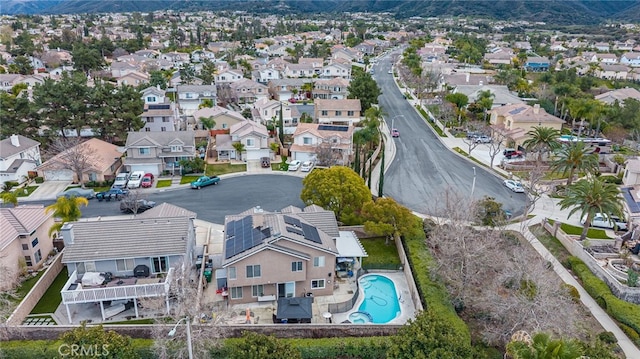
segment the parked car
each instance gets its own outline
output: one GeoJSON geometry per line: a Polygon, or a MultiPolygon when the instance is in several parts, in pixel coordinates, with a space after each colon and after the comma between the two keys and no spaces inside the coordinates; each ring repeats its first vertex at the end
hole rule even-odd
{"type": "Polygon", "coordinates": [[[260,161],[261,161],[261,167],[263,168],[267,168],[271,167],[270,160],[270,158],[268,157],[262,157],[260,161]]]}
{"type": "Polygon", "coordinates": [[[144,171],[134,171],[129,178],[127,185],[127,188],[133,189],[138,188],[141,186],[142,178],[144,177],[145,173],[144,171]]]}
{"type": "Polygon", "coordinates": [[[154,178],[153,174],[149,173],[146,173],[143,177],[141,181],[141,187],[144,188],[148,188],[153,186],[154,178]]]}
{"type": "Polygon", "coordinates": [[[391,133],[392,137],[396,138],[401,136],[400,135],[400,134],[398,130],[394,128],[395,129],[392,129],[391,133]]]}
{"type": "Polygon", "coordinates": [[[503,150],[503,154],[505,158],[510,159],[515,157],[516,158],[522,157],[523,155],[523,153],[522,152],[515,149],[510,148],[506,148],[508,149],[503,150]]]}
{"type": "Polygon", "coordinates": [[[126,199],[120,202],[120,210],[125,213],[135,213],[133,214],[141,213],[149,209],[153,208],[156,204],[156,202],[143,199],[139,199],[135,200],[131,199],[126,199]]]}
{"type": "Polygon", "coordinates": [[[126,188],[130,174],[127,172],[120,172],[116,177],[114,182],[112,186],[112,188],[126,188]]]}
{"type": "Polygon", "coordinates": [[[129,191],[127,189],[117,188],[112,188],[108,190],[103,192],[99,192],[95,195],[99,202],[100,201],[104,200],[108,201],[113,200],[120,200],[128,195],[129,191]]]}
{"type": "Polygon", "coordinates": [[[302,162],[298,160],[294,160],[290,162],[288,168],[289,171],[297,171],[300,167],[301,163],[302,162]]]}
{"type": "Polygon", "coordinates": [[[503,180],[504,185],[508,188],[514,192],[519,193],[523,193],[526,191],[525,190],[520,182],[514,180],[508,179],[504,181],[503,180]]]}
{"type": "Polygon", "coordinates": [[[476,143],[491,143],[492,141],[491,137],[484,135],[483,135],[475,138],[474,141],[476,143]]]}
{"type": "Polygon", "coordinates": [[[71,188],[63,192],[56,194],[56,198],[64,197],[68,198],[75,197],[83,197],[87,199],[92,199],[96,197],[96,192],[92,189],[84,189],[79,187],[77,188],[71,188]]]}
{"type": "MultiPolygon", "coordinates": [[[[619,217],[614,215],[609,215],[601,213],[596,213],[593,218],[591,222],[591,226],[617,230],[622,231],[627,231],[628,227],[627,226],[627,222],[619,217]]],[[[581,223],[584,224],[586,220],[586,216],[581,219],[581,223]]]]}
{"type": "Polygon", "coordinates": [[[203,176],[192,182],[191,183],[190,185],[192,189],[200,189],[205,186],[214,185],[220,182],[220,178],[217,176],[207,177],[209,176],[203,176]]]}
{"type": "Polygon", "coordinates": [[[310,172],[314,166],[314,163],[311,161],[306,161],[302,163],[301,168],[301,172],[310,172]]]}

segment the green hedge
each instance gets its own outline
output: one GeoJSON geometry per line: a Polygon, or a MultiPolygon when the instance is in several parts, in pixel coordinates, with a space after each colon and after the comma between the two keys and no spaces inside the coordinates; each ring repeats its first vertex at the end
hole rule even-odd
{"type": "MultiPolygon", "coordinates": [[[[63,342],[61,341],[33,340],[27,341],[20,341],[0,342],[0,351],[2,359],[25,359],[56,358],[60,357],[58,349],[63,342]]],[[[153,340],[149,339],[132,339],[132,346],[135,350],[137,359],[151,359],[156,358],[152,350],[153,340]]]]}
{"type": "Polygon", "coordinates": [[[578,257],[568,257],[568,261],[573,272],[582,282],[583,287],[610,316],[620,323],[619,325],[636,344],[640,346],[640,305],[627,302],[616,297],[611,291],[607,284],[594,275],[588,267],[578,257]]]}

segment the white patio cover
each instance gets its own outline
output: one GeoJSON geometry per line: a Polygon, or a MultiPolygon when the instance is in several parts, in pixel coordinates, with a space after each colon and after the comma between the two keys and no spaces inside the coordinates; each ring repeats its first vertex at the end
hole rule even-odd
{"type": "Polygon", "coordinates": [[[350,231],[339,231],[340,236],[336,238],[336,244],[337,250],[339,254],[338,257],[368,257],[368,255],[357,237],[354,232],[350,231]]]}

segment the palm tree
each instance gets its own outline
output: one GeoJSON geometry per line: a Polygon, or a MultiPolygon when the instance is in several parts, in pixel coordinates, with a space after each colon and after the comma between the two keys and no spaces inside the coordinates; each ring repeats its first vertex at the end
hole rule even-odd
{"type": "Polygon", "coordinates": [[[585,240],[591,221],[596,213],[612,214],[621,217],[623,209],[619,190],[615,184],[606,183],[594,177],[586,179],[581,179],[567,188],[567,195],[559,203],[561,209],[566,209],[572,207],[568,217],[579,211],[581,217],[584,221],[583,230],[579,240],[585,240]]]}
{"type": "Polygon", "coordinates": [[[18,203],[18,197],[16,192],[4,192],[0,194],[0,199],[2,199],[3,203],[10,203],[14,206],[12,207],[17,207],[18,203]]]}
{"type": "Polygon", "coordinates": [[[200,117],[199,119],[201,122],[204,128],[208,130],[214,129],[216,125],[216,121],[213,118],[213,116],[208,116],[210,117],[200,117]]]}
{"type": "Polygon", "coordinates": [[[313,91],[315,86],[315,82],[306,82],[301,86],[301,90],[305,92],[306,96],[305,95],[305,99],[313,99],[313,91]]]}
{"type": "Polygon", "coordinates": [[[495,94],[494,94],[489,90],[483,90],[485,91],[480,91],[477,96],[475,103],[481,108],[483,109],[483,117],[484,121],[486,121],[487,111],[492,108],[493,104],[493,99],[495,98],[495,94]]]}
{"type": "Polygon", "coordinates": [[[599,162],[598,155],[594,153],[590,153],[589,149],[585,146],[584,142],[574,142],[567,146],[562,147],[556,158],[551,165],[552,172],[562,173],[564,175],[569,173],[566,185],[570,186],[573,180],[573,177],[576,170],[580,172],[585,171],[590,172],[595,172],[598,168],[599,162]]]}
{"type": "Polygon", "coordinates": [[[273,142],[269,144],[269,146],[271,150],[274,154],[274,159],[275,161],[275,156],[278,152],[280,146],[277,142],[273,142]]]}
{"type": "Polygon", "coordinates": [[[542,155],[558,148],[560,144],[557,140],[561,133],[556,129],[550,127],[536,126],[525,134],[529,137],[523,144],[528,151],[537,152],[538,154],[538,163],[542,163],[542,155]]]}
{"type": "Polygon", "coordinates": [[[245,145],[240,142],[234,142],[232,145],[236,152],[239,157],[239,160],[242,160],[242,152],[246,151],[245,150],[245,145]]]}
{"type": "Polygon", "coordinates": [[[579,343],[574,340],[555,339],[551,339],[549,334],[543,333],[538,333],[533,336],[531,343],[517,340],[509,343],[506,348],[507,354],[514,359],[579,359],[583,353],[579,343]]]}
{"type": "Polygon", "coordinates": [[[47,213],[53,211],[53,216],[60,219],[61,221],[54,224],[49,231],[49,235],[60,230],[64,223],[76,221],[81,217],[80,206],[88,206],[88,200],[83,197],[72,197],[68,198],[64,196],[58,198],[56,202],[46,207],[45,210],[47,213]]]}

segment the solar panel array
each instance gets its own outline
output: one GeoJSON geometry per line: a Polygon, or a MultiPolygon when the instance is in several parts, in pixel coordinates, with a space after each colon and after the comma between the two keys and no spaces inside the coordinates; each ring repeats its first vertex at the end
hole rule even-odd
{"type": "Polygon", "coordinates": [[[231,221],[227,224],[225,258],[225,260],[259,245],[263,243],[264,239],[267,238],[271,231],[267,228],[262,231],[253,227],[253,221],[251,216],[247,216],[239,220],[231,221]],[[267,229],[268,233],[264,233],[267,229]]]}
{"type": "Polygon", "coordinates": [[[170,109],[170,105],[168,104],[151,104],[153,105],[149,105],[148,108],[150,110],[155,110],[170,109]]]}
{"type": "Polygon", "coordinates": [[[318,130],[329,131],[334,131],[347,132],[349,128],[347,127],[349,126],[330,125],[319,125],[318,128],[318,130]]]}
{"type": "Polygon", "coordinates": [[[291,226],[286,226],[286,230],[291,233],[297,234],[302,236],[306,239],[313,242],[318,243],[322,243],[318,232],[316,227],[302,222],[297,218],[291,217],[284,214],[283,218],[286,224],[291,226]]]}
{"type": "Polygon", "coordinates": [[[297,227],[301,227],[301,223],[299,219],[285,215],[283,217],[285,223],[291,225],[293,225],[297,227]]]}
{"type": "Polygon", "coordinates": [[[286,228],[288,232],[297,234],[303,236],[304,236],[304,234],[302,230],[295,228],[287,226],[286,228]]]}
{"type": "Polygon", "coordinates": [[[515,109],[510,111],[509,114],[515,115],[518,114],[526,109],[525,107],[519,107],[515,109]]]}
{"type": "Polygon", "coordinates": [[[313,242],[321,244],[322,243],[318,232],[316,227],[309,225],[305,223],[302,223],[302,228],[304,233],[304,237],[308,240],[312,241],[313,242]]]}

